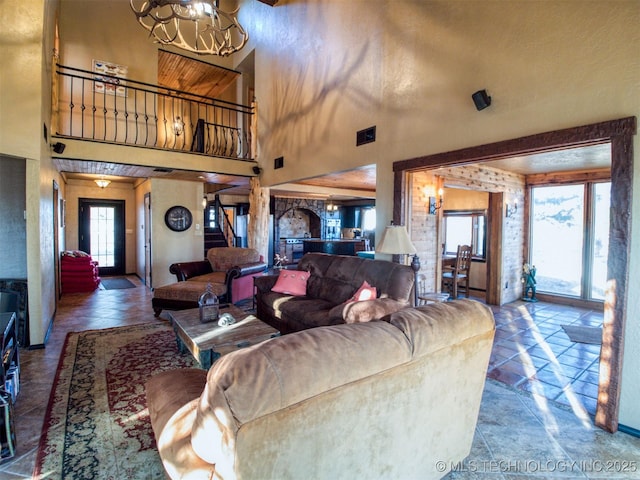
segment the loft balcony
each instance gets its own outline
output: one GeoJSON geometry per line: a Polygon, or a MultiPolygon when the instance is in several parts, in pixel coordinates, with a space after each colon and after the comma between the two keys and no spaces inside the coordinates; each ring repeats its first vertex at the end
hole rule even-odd
{"type": "Polygon", "coordinates": [[[56,137],[108,144],[130,146],[233,160],[239,160],[254,163],[254,106],[247,106],[135,80],[61,65],[57,65],[53,86],[54,98],[54,110],[52,122],[56,137]]]}

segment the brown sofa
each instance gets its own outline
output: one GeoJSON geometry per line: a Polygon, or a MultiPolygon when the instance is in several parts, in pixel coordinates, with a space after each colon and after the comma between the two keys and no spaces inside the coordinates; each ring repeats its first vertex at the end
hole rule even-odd
{"type": "Polygon", "coordinates": [[[415,279],[413,270],[408,266],[386,261],[318,253],[309,253],[304,255],[297,265],[297,270],[310,272],[305,296],[295,296],[271,291],[278,279],[278,275],[263,275],[255,279],[257,314],[258,318],[274,327],[284,334],[315,327],[367,321],[379,319],[392,312],[412,305],[414,283],[415,279]],[[364,281],[377,288],[377,299],[355,302],[348,301],[364,281]]]}
{"type": "Polygon", "coordinates": [[[159,453],[168,476],[173,479],[354,479],[438,479],[469,454],[479,410],[494,333],[493,315],[488,307],[472,300],[461,300],[399,310],[379,321],[314,328],[273,339],[222,357],[208,370],[182,369],[164,372],[152,377],[146,384],[147,403],[159,453]]]}
{"type": "Polygon", "coordinates": [[[253,295],[253,276],[262,274],[267,267],[258,251],[254,249],[233,247],[209,248],[206,260],[176,263],[170,265],[170,272],[176,275],[177,282],[154,289],[154,295],[152,302],[155,316],[159,316],[163,309],[176,310],[197,307],[198,298],[204,293],[207,284],[211,283],[215,294],[224,302],[236,303],[253,295]]]}

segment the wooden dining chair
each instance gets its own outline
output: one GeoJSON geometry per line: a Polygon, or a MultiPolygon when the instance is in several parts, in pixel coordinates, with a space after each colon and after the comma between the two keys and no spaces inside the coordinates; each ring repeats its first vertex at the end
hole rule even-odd
{"type": "Polygon", "coordinates": [[[468,245],[459,245],[457,251],[456,259],[453,269],[442,273],[442,291],[447,290],[452,295],[452,299],[456,299],[458,297],[459,285],[462,284],[464,285],[463,289],[466,297],[469,298],[469,275],[471,263],[472,247],[468,245]]]}

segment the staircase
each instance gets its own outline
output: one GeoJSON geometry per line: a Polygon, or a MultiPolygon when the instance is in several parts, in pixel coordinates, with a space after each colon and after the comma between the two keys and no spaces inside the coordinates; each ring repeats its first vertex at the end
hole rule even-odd
{"type": "Polygon", "coordinates": [[[205,227],[204,236],[204,256],[206,259],[208,249],[213,248],[223,247],[227,247],[228,243],[221,229],[218,227],[210,228],[212,227],[205,227]]]}

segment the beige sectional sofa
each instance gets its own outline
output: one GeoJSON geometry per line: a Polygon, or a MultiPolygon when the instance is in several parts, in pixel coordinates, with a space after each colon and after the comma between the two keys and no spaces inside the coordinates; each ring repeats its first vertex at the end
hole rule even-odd
{"type": "Polygon", "coordinates": [[[148,407],[160,455],[170,478],[199,479],[377,479],[432,479],[441,477],[469,454],[476,424],[494,332],[493,314],[486,306],[468,299],[399,310],[378,321],[313,328],[273,339],[222,357],[208,371],[192,369],[168,371],[152,377],[146,385],[148,407]]]}

